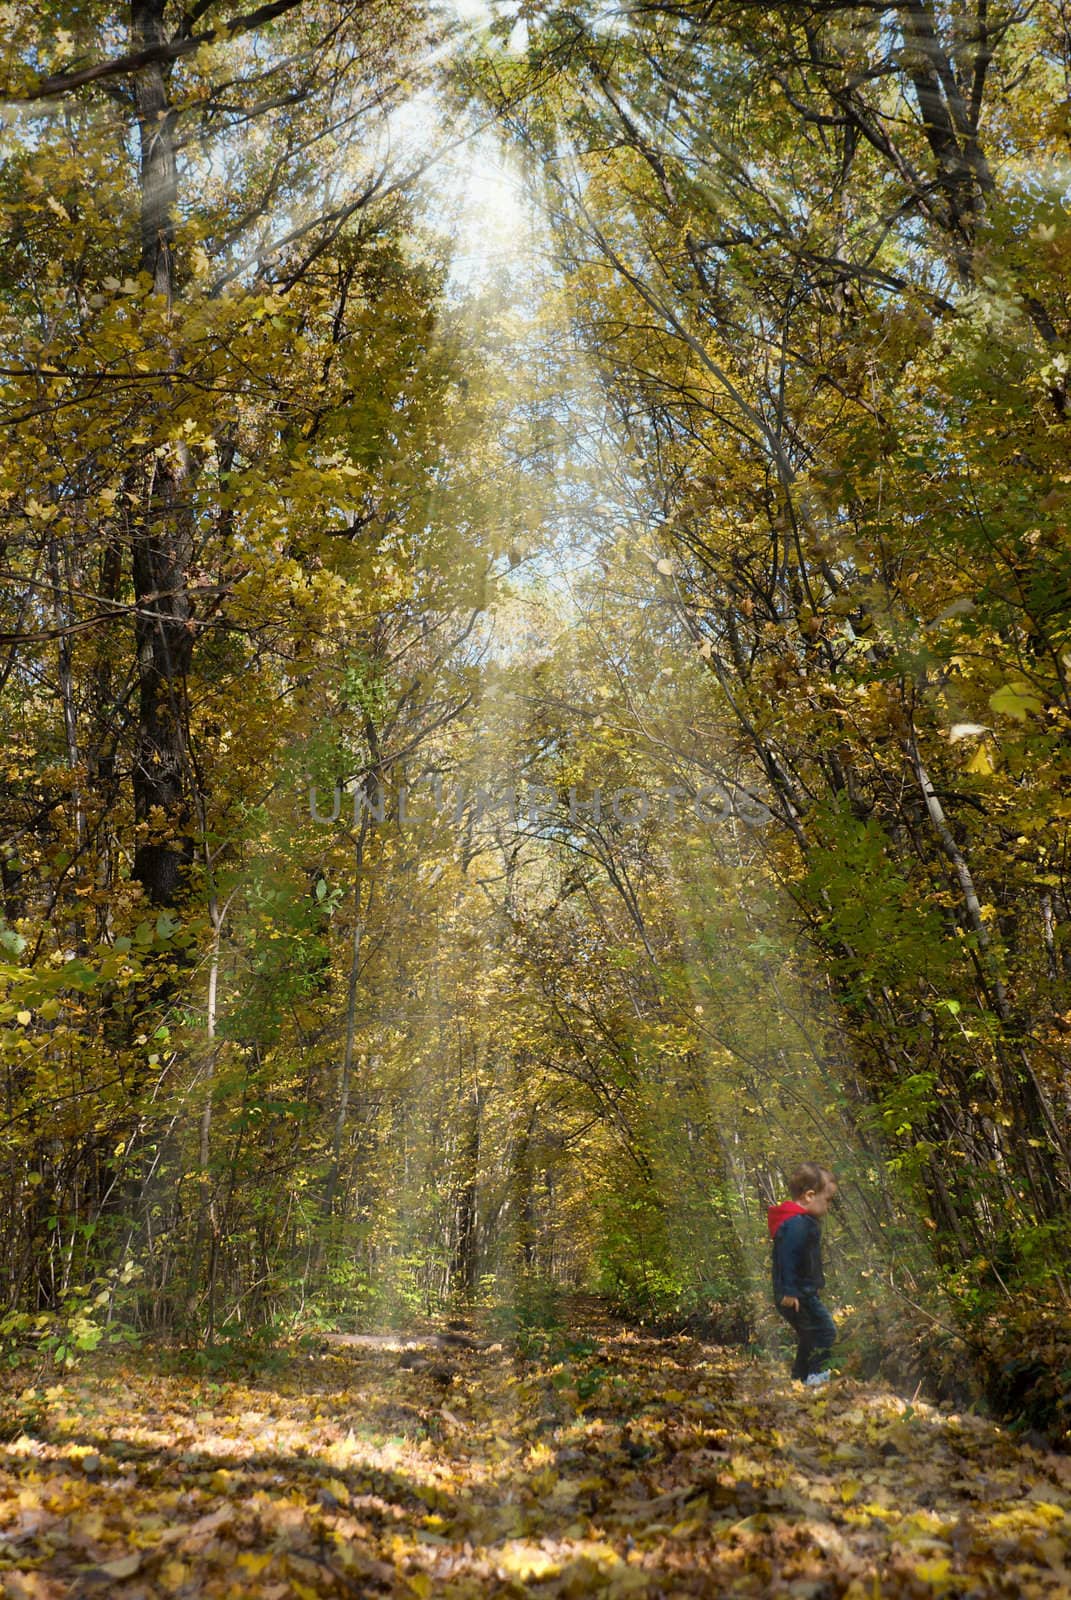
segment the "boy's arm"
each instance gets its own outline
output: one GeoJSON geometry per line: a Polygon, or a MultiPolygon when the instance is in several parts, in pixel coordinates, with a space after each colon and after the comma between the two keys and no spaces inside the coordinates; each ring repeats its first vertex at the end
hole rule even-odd
{"type": "Polygon", "coordinates": [[[778,1231],[782,1235],[780,1260],[781,1272],[781,1301],[795,1300],[798,1306],[809,1228],[810,1218],[800,1214],[788,1217],[778,1231]]]}

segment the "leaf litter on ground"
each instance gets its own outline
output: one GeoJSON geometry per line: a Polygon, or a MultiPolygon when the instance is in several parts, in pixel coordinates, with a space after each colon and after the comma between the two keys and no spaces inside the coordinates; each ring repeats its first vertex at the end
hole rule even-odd
{"type": "Polygon", "coordinates": [[[295,1352],[267,1378],[211,1384],[165,1374],[150,1353],[94,1359],[84,1368],[18,1399],[31,1424],[0,1448],[0,1591],[11,1600],[155,1600],[159,1596],[282,1600],[361,1595],[475,1600],[487,1596],[788,1596],[806,1600],[872,1600],[876,1597],[1066,1596],[1071,1590],[1071,1460],[1027,1446],[990,1421],[898,1397],[880,1384],[840,1379],[815,1392],[793,1384],[770,1362],[688,1338],[653,1339],[603,1323],[534,1356],[505,1345],[460,1339],[425,1338],[428,1361],[403,1364],[399,1354],[422,1349],[421,1337],[329,1340],[318,1354],[295,1352]]]}

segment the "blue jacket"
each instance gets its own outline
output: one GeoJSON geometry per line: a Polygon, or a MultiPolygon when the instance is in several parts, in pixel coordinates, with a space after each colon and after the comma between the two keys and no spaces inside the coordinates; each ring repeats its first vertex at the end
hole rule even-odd
{"type": "Polygon", "coordinates": [[[770,1207],[769,1223],[773,1238],[772,1261],[772,1283],[775,1303],[779,1304],[784,1296],[798,1297],[802,1294],[815,1293],[824,1286],[825,1281],[821,1259],[821,1227],[819,1221],[808,1213],[796,1211],[786,1216],[775,1217],[782,1207],[770,1207]]]}

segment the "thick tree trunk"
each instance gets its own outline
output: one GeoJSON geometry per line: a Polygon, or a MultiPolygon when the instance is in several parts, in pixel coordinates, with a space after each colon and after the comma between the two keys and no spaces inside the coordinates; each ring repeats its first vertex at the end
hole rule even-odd
{"type": "MultiPolygon", "coordinates": [[[[136,73],[134,89],[140,139],[141,167],[141,268],[152,275],[155,292],[171,299],[174,288],[174,209],[178,198],[172,115],[168,100],[166,66],[154,61],[136,73]]],[[[149,48],[166,43],[164,16],[168,0],[131,0],[131,33],[135,49],[149,48]]]]}
{"type": "MultiPolygon", "coordinates": [[[[190,467],[188,449],[177,441],[153,460],[145,513],[133,533],[132,569],[137,606],[135,628],[139,698],[139,719],[133,777],[135,816],[139,829],[133,872],[155,904],[171,904],[178,898],[193,854],[188,806],[185,683],[191,655],[192,627],[186,578],[191,552],[191,524],[188,507],[190,467]]],[[[156,61],[137,72],[134,85],[141,154],[141,268],[151,276],[155,292],[171,303],[174,293],[174,209],[177,199],[177,177],[172,120],[164,66],[156,61]]],[[[164,14],[167,0],[132,0],[131,31],[136,50],[165,43],[164,14]]]]}

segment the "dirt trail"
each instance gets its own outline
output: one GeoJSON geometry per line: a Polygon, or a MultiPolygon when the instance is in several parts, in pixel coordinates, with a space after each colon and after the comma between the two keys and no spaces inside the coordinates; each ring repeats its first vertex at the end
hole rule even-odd
{"type": "Polygon", "coordinates": [[[523,1356],[497,1345],[480,1351],[441,1337],[363,1340],[289,1358],[269,1378],[223,1383],[159,1375],[147,1354],[123,1365],[104,1361],[19,1401],[27,1430],[0,1447],[0,1591],[10,1597],[203,1597],[436,1596],[752,1596],[831,1600],[902,1596],[1066,1596],[1071,1593],[1071,1459],[1025,1448],[990,1422],[898,1398],[882,1387],[839,1379],[822,1392],[803,1391],[770,1365],[690,1340],[654,1341],[598,1327],[523,1356]]]}

